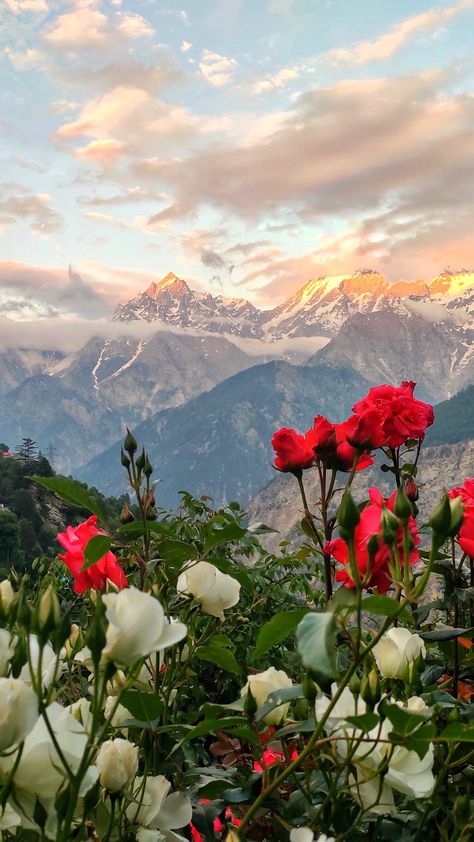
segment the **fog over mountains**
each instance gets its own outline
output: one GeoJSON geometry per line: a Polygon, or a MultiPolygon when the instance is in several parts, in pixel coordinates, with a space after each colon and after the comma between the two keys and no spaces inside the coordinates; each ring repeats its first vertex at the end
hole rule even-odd
{"type": "Polygon", "coordinates": [[[22,436],[31,435],[46,453],[52,447],[57,470],[79,476],[109,493],[122,491],[120,471],[114,464],[125,425],[136,428],[142,442],[150,448],[165,503],[174,504],[178,488],[214,495],[219,503],[236,496],[247,501],[272,478],[270,439],[275,427],[289,424],[307,427],[320,411],[342,421],[362,392],[374,383],[416,379],[418,396],[435,403],[449,398],[474,382],[474,272],[447,270],[432,280],[390,283],[378,272],[363,270],[353,274],[310,280],[296,294],[272,310],[262,311],[245,299],[217,296],[192,290],[185,281],[170,273],[116,309],[109,337],[103,332],[73,353],[7,347],[0,354],[0,438],[14,448],[22,436]]]}

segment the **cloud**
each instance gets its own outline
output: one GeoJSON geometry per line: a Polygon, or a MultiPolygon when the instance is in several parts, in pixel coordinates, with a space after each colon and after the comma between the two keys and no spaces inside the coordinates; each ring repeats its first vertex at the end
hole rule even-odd
{"type": "Polygon", "coordinates": [[[0,185],[1,196],[0,201],[0,229],[25,221],[34,235],[47,235],[57,232],[63,227],[63,217],[51,207],[51,198],[48,194],[33,193],[21,184],[11,184],[5,183],[0,185]]]}
{"type": "Polygon", "coordinates": [[[48,5],[47,0],[5,0],[8,9],[15,14],[20,14],[24,12],[37,13],[48,12],[48,5]]]}
{"type": "Polygon", "coordinates": [[[181,52],[185,53],[192,49],[192,43],[189,42],[185,40],[184,39],[181,43],[180,48],[181,52]]]}
{"type": "Polygon", "coordinates": [[[235,59],[226,57],[220,54],[204,49],[202,53],[201,61],[199,64],[199,68],[206,81],[214,87],[222,87],[226,85],[231,81],[237,65],[235,59]]]}
{"type": "Polygon", "coordinates": [[[107,15],[91,5],[77,5],[76,8],[57,17],[43,30],[43,39],[49,46],[57,50],[66,51],[88,50],[96,52],[115,47],[118,41],[123,40],[127,41],[151,36],[155,33],[148,21],[138,14],[124,13],[120,11],[107,15]]]}
{"type": "Polygon", "coordinates": [[[349,48],[337,48],[329,51],[322,57],[329,62],[337,64],[362,65],[375,61],[381,61],[390,58],[410,41],[417,33],[430,31],[444,25],[460,13],[474,8],[473,0],[463,0],[450,6],[413,15],[393,27],[387,32],[372,40],[361,41],[349,48]]]}
{"type": "Polygon", "coordinates": [[[301,72],[299,67],[295,66],[282,68],[276,73],[263,78],[254,83],[251,87],[251,91],[257,95],[270,92],[275,90],[279,90],[285,87],[291,82],[299,78],[301,72]]]}

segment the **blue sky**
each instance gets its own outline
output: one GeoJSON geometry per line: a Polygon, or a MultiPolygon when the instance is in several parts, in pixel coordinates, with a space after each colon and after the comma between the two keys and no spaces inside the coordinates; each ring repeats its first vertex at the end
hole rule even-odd
{"type": "Polygon", "coordinates": [[[447,265],[473,267],[474,107],[472,95],[474,0],[429,3],[401,0],[182,0],[0,0],[1,115],[0,120],[0,297],[6,315],[36,317],[60,314],[91,318],[90,289],[106,304],[95,307],[98,317],[116,301],[125,299],[171,269],[198,288],[248,297],[261,306],[273,306],[312,277],[369,267],[378,269],[392,279],[434,276],[447,265]],[[69,263],[78,274],[66,276],[69,263]]]}

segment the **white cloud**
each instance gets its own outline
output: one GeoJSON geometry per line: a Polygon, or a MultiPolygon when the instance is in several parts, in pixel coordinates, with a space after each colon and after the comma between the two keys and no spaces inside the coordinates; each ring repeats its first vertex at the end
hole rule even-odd
{"type": "Polygon", "coordinates": [[[192,43],[189,42],[185,40],[184,39],[181,43],[180,48],[181,52],[185,53],[192,49],[192,43]]]}
{"type": "Polygon", "coordinates": [[[217,53],[216,54],[206,49],[202,51],[201,61],[199,64],[199,69],[206,80],[214,87],[222,87],[228,84],[232,80],[233,74],[237,66],[235,59],[226,57],[217,53]]]}
{"type": "Polygon", "coordinates": [[[48,4],[46,0],[5,0],[7,8],[15,14],[20,14],[23,12],[40,13],[48,11],[48,4]]]}
{"type": "Polygon", "coordinates": [[[459,14],[474,8],[474,0],[461,0],[459,2],[447,7],[420,13],[412,16],[397,24],[387,32],[372,40],[362,41],[349,48],[338,48],[328,51],[323,58],[334,64],[363,65],[375,61],[381,61],[390,58],[418,33],[433,30],[445,24],[459,14]]]}
{"type": "Polygon", "coordinates": [[[300,68],[295,66],[291,67],[286,67],[281,69],[273,75],[269,75],[253,84],[252,91],[257,94],[267,93],[273,90],[277,90],[287,86],[287,84],[299,78],[300,74],[300,68]]]}

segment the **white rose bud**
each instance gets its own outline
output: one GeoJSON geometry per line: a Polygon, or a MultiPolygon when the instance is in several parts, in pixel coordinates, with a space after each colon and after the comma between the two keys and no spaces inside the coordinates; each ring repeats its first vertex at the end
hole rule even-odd
{"type": "Polygon", "coordinates": [[[218,618],[224,621],[224,610],[236,605],[240,597],[240,583],[231,576],[223,573],[210,563],[201,561],[185,570],[180,575],[177,582],[177,591],[185,595],[192,595],[201,605],[202,609],[205,613],[218,618]]]}
{"type": "Polygon", "coordinates": [[[15,597],[15,593],[12,586],[10,581],[7,579],[0,581],[0,595],[1,605],[6,613],[9,609],[15,597]]]}
{"type": "MultiPolygon", "coordinates": [[[[109,720],[112,727],[121,729],[125,721],[134,719],[129,710],[121,703],[117,704],[117,700],[116,696],[108,696],[106,700],[104,711],[105,718],[109,720]]],[[[122,730],[127,730],[127,728],[123,728],[122,730]]]]}
{"type": "Polygon", "coordinates": [[[123,789],[126,785],[132,781],[136,774],[138,769],[138,747],[127,740],[118,738],[114,740],[109,740],[103,743],[98,753],[96,763],[99,773],[99,779],[102,786],[106,789],[112,792],[117,792],[123,789]]]}
{"type": "Polygon", "coordinates": [[[373,653],[379,670],[383,677],[409,680],[410,666],[420,656],[425,659],[426,652],[423,640],[418,634],[414,634],[407,629],[401,627],[392,628],[383,635],[379,642],[373,647],[373,653]]]}
{"type": "Polygon", "coordinates": [[[106,634],[106,644],[102,653],[105,658],[125,666],[131,666],[142,658],[176,644],[186,636],[187,628],[183,623],[172,624],[167,620],[162,606],[156,598],[133,587],[128,587],[117,593],[108,594],[103,597],[108,623],[106,634]]]}
{"type": "Polygon", "coordinates": [[[10,633],[4,629],[0,629],[0,675],[3,676],[8,671],[9,663],[14,653],[14,648],[10,633]]]}
{"type": "Polygon", "coordinates": [[[38,719],[38,700],[35,692],[20,679],[8,678],[0,678],[0,751],[3,751],[13,745],[21,743],[34,727],[38,719]]]}
{"type": "MultiPolygon", "coordinates": [[[[248,681],[241,691],[241,696],[247,695],[249,688],[258,708],[266,702],[269,695],[278,691],[292,686],[292,682],[288,675],[282,670],[277,670],[272,666],[265,671],[254,675],[248,675],[248,681]]],[[[276,725],[284,719],[288,711],[290,703],[283,703],[268,713],[264,718],[264,722],[269,725],[276,725]]]]}

